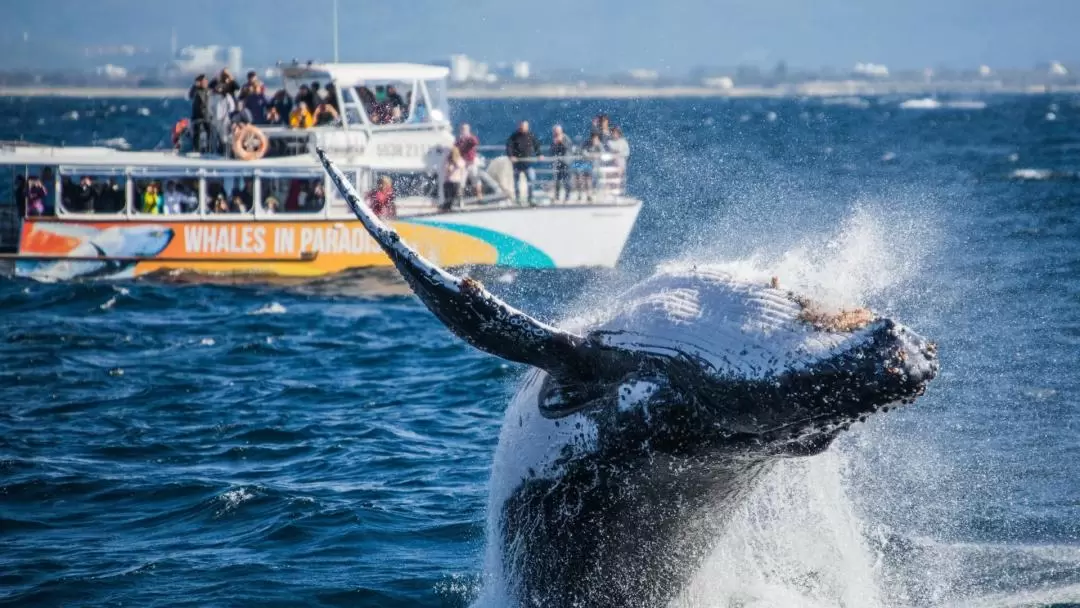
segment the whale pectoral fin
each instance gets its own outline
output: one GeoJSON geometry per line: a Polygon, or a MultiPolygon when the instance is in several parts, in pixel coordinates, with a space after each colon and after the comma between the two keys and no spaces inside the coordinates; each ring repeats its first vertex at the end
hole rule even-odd
{"type": "Polygon", "coordinates": [[[317,149],[318,156],[329,176],[358,219],[385,252],[423,303],[454,333],[475,347],[508,360],[535,366],[557,375],[572,373],[577,358],[575,352],[583,338],[550,326],[514,308],[489,292],[476,279],[459,278],[427,260],[401,240],[397,232],[385,224],[368,208],[350,182],[321,149],[317,149]]]}

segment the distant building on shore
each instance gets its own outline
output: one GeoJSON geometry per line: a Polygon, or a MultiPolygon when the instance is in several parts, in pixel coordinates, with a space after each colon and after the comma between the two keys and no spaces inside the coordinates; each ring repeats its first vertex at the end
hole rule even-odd
{"type": "Polygon", "coordinates": [[[179,49],[170,66],[172,71],[181,75],[194,75],[200,73],[212,74],[223,68],[228,68],[236,77],[241,71],[243,66],[242,59],[242,48],[237,46],[227,47],[215,45],[207,46],[189,46],[179,49]]]}

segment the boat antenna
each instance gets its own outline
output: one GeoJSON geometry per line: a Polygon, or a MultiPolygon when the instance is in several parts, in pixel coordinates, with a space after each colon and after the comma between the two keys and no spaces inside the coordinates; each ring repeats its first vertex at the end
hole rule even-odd
{"type": "Polygon", "coordinates": [[[338,0],[333,0],[333,46],[334,62],[339,63],[339,43],[338,20],[338,0]]]}

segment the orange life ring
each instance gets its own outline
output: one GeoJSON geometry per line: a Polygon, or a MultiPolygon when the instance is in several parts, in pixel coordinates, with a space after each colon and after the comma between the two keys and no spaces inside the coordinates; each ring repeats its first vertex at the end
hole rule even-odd
{"type": "Polygon", "coordinates": [[[189,119],[183,118],[178,121],[175,124],[172,131],[172,144],[174,148],[179,147],[181,137],[188,128],[190,123],[189,119]]]}
{"type": "Polygon", "coordinates": [[[232,149],[235,157],[242,160],[255,160],[264,157],[267,152],[269,145],[268,137],[259,129],[253,125],[249,124],[245,124],[237,129],[233,137],[232,149]]]}

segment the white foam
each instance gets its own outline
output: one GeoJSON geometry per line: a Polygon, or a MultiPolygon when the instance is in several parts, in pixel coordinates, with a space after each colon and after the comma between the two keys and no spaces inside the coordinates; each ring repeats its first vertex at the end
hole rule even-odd
{"type": "Polygon", "coordinates": [[[1032,180],[1037,181],[1050,179],[1053,175],[1053,171],[1049,169],[1027,168],[1023,168],[1021,169],[1017,169],[1011,172],[1009,176],[1013,179],[1024,180],[1032,180]]]}
{"type": "Polygon", "coordinates": [[[871,607],[883,605],[877,583],[876,561],[862,540],[863,525],[846,496],[841,472],[842,457],[831,451],[817,457],[779,461],[735,512],[716,549],[673,605],[683,608],[711,606],[780,607],[854,606],[871,607]]]}
{"type": "Polygon", "coordinates": [[[263,306],[252,312],[250,314],[254,315],[277,314],[284,314],[288,311],[286,307],[275,301],[263,306]]]}

